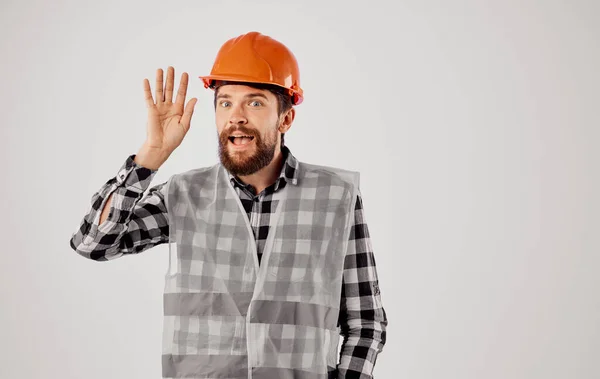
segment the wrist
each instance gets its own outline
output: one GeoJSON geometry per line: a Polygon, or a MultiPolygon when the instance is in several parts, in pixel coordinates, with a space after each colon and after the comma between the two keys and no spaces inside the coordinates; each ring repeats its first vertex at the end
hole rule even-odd
{"type": "Polygon", "coordinates": [[[134,161],[137,164],[152,170],[158,170],[167,159],[169,155],[165,152],[159,149],[153,148],[143,145],[135,156],[134,161]]]}

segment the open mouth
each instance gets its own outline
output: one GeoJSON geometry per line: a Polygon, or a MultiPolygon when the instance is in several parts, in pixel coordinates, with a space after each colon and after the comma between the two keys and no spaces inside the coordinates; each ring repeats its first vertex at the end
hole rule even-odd
{"type": "Polygon", "coordinates": [[[254,136],[250,136],[247,135],[243,136],[229,136],[228,139],[236,146],[242,146],[247,144],[251,142],[254,138],[254,136]]]}

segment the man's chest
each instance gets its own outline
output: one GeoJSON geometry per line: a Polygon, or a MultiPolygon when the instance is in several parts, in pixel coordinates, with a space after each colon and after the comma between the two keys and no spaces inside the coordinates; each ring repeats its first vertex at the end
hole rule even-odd
{"type": "Polygon", "coordinates": [[[256,242],[259,264],[261,259],[266,241],[272,225],[273,217],[277,208],[279,200],[274,198],[272,193],[263,194],[256,196],[237,187],[235,189],[245,210],[248,219],[256,242]]]}

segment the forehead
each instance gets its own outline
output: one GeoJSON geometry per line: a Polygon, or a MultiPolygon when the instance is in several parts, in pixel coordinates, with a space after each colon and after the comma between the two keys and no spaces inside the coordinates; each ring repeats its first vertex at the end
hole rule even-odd
{"type": "Polygon", "coordinates": [[[276,97],[268,90],[264,89],[260,89],[245,85],[239,84],[226,84],[217,88],[215,93],[217,97],[221,96],[236,97],[242,97],[254,94],[261,94],[269,99],[273,99],[276,97]]]}

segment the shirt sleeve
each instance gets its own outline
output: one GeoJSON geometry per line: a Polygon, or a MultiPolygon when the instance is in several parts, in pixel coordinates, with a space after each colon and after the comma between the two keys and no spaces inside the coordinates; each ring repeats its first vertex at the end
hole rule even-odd
{"type": "Polygon", "coordinates": [[[378,355],[382,350],[386,340],[386,328],[388,323],[386,313],[382,305],[377,272],[368,229],[364,215],[361,195],[359,190],[355,205],[354,222],[350,232],[350,239],[344,265],[342,292],[339,322],[341,334],[343,338],[340,354],[340,361],[337,367],[337,379],[373,379],[372,372],[378,355]]]}
{"type": "Polygon", "coordinates": [[[91,208],[83,218],[78,229],[72,236],[70,240],[70,247],[83,257],[98,261],[105,261],[117,258],[127,254],[136,254],[162,243],[168,242],[169,230],[167,212],[164,199],[166,182],[154,186],[144,195],[157,171],[141,166],[134,161],[136,153],[128,157],[119,170],[116,176],[111,178],[91,197],[91,208]],[[98,221],[107,199],[113,194],[108,218],[100,226],[98,221]]]}

